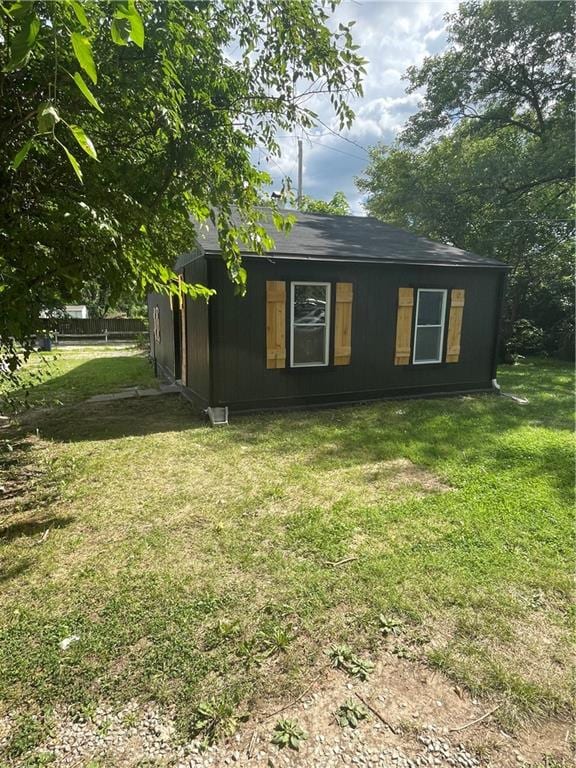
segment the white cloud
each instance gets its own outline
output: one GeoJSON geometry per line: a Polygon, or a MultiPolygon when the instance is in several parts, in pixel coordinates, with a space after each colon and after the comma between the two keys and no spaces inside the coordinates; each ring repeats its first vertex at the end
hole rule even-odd
{"type": "MultiPolygon", "coordinates": [[[[337,190],[345,191],[355,213],[363,213],[362,202],[353,178],[360,174],[367,164],[366,148],[380,141],[391,143],[410,115],[417,110],[419,94],[405,94],[407,83],[403,76],[409,66],[421,64],[425,57],[440,52],[446,43],[444,15],[457,9],[456,2],[344,2],[339,6],[329,24],[334,29],[340,22],[356,20],[352,32],[356,43],[360,45],[359,53],[368,60],[367,73],[364,82],[364,97],[350,102],[358,117],[350,131],[340,131],[330,106],[329,98],[316,96],[308,102],[324,123],[350,141],[334,136],[321,125],[314,131],[310,141],[304,140],[303,186],[305,194],[328,200],[337,190]]],[[[278,189],[282,175],[289,176],[295,186],[297,177],[297,137],[281,138],[282,156],[269,162],[260,156],[260,166],[271,174],[278,189]]]]}

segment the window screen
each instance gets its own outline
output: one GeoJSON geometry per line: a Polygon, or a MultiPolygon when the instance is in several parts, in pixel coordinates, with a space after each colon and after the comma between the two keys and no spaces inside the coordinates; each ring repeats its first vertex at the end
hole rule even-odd
{"type": "Polygon", "coordinates": [[[299,283],[292,283],[291,302],[291,366],[321,366],[328,365],[328,349],[330,310],[330,285],[326,283],[299,283]]]}
{"type": "Polygon", "coordinates": [[[419,289],[417,297],[414,354],[413,363],[434,363],[441,362],[443,345],[446,298],[446,290],[428,289],[419,289]]]}

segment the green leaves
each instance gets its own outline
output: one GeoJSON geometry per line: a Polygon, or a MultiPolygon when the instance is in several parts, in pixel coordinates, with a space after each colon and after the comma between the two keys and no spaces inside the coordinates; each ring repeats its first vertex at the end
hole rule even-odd
{"type": "Polygon", "coordinates": [[[83,7],[79,0],[70,0],[70,3],[77,18],[80,23],[88,30],[90,26],[83,7]]]}
{"type": "Polygon", "coordinates": [[[282,718],[279,719],[274,727],[271,743],[281,748],[288,746],[292,749],[298,750],[302,741],[306,740],[308,737],[307,733],[300,727],[297,721],[282,718]]]}
{"type": "Polygon", "coordinates": [[[366,709],[352,699],[348,699],[340,706],[335,714],[336,720],[341,727],[347,727],[356,728],[360,722],[368,717],[368,713],[366,709]]]}
{"type": "MultiPolygon", "coordinates": [[[[416,147],[439,130],[445,133],[456,123],[469,121],[478,132],[495,134],[508,124],[546,143],[550,129],[556,122],[559,108],[563,103],[572,110],[574,102],[572,62],[575,40],[572,4],[556,0],[543,3],[520,2],[502,3],[492,0],[484,3],[463,3],[447,21],[448,45],[441,53],[426,58],[421,66],[408,69],[409,93],[422,89],[424,97],[418,112],[411,116],[402,134],[403,142],[416,147]]],[[[573,119],[570,144],[573,150],[573,119]]]]}
{"type": "Polygon", "coordinates": [[[401,632],[403,625],[402,621],[394,617],[388,617],[382,614],[380,614],[378,618],[378,622],[381,633],[385,636],[390,635],[397,635],[401,632]]]}
{"type": "Polygon", "coordinates": [[[62,147],[80,182],[83,183],[83,176],[82,171],[80,165],[75,157],[68,149],[60,140],[56,138],[56,142],[62,147]]]}
{"type": "Polygon", "coordinates": [[[113,41],[119,45],[126,45],[131,41],[143,49],[145,35],[143,22],[135,6],[134,0],[129,0],[129,2],[120,4],[115,13],[111,26],[111,36],[113,41]]]}
{"type": "Polygon", "coordinates": [[[111,36],[114,43],[118,45],[127,45],[130,38],[130,25],[128,19],[123,17],[119,18],[113,18],[111,25],[111,36]]]}
{"type": "Polygon", "coordinates": [[[351,676],[356,677],[362,681],[365,681],[370,673],[374,670],[374,664],[368,660],[363,659],[359,657],[346,645],[331,645],[327,652],[333,667],[342,669],[351,676]]]}
{"type": "Polygon", "coordinates": [[[80,165],[74,156],[67,148],[63,143],[62,146],[66,154],[68,159],[74,170],[80,182],[83,183],[83,176],[80,165]]]}
{"type": "Polygon", "coordinates": [[[37,131],[41,134],[53,132],[55,125],[59,122],[60,118],[58,112],[51,102],[44,102],[39,105],[37,112],[37,131]]]}
{"type": "MultiPolygon", "coordinates": [[[[55,126],[61,121],[60,115],[54,105],[50,102],[44,102],[38,107],[37,118],[37,128],[38,134],[45,134],[54,133],[55,126]]],[[[96,160],[98,159],[93,143],[82,128],[75,124],[68,124],[64,122],[82,149],[92,158],[96,160]]],[[[79,180],[83,183],[83,177],[80,165],[75,157],[61,141],[54,135],[54,139],[63,148],[70,163],[79,180]]],[[[13,167],[17,169],[26,156],[32,144],[31,139],[19,152],[14,159],[13,163],[13,167]]]]}
{"type": "Polygon", "coordinates": [[[80,126],[73,124],[69,124],[68,127],[76,140],[85,153],[93,159],[97,160],[97,153],[91,140],[80,126]]]}
{"type": "Polygon", "coordinates": [[[40,27],[40,20],[35,14],[29,13],[23,17],[19,31],[12,37],[10,45],[10,57],[2,72],[8,73],[21,68],[27,63],[38,34],[40,27]]]}
{"type": "Polygon", "coordinates": [[[103,111],[94,95],[92,93],[86,84],[82,76],[79,72],[76,72],[73,77],[74,82],[75,82],[79,89],[86,99],[95,109],[101,113],[103,113],[103,111]]]}
{"type": "Polygon", "coordinates": [[[22,147],[18,152],[12,161],[12,166],[14,170],[17,170],[24,160],[33,145],[33,139],[29,139],[22,147]]]}
{"type": "Polygon", "coordinates": [[[133,42],[143,50],[144,44],[144,36],[145,38],[144,26],[141,18],[134,8],[130,16],[130,35],[133,42]]]}
{"type": "MultiPolygon", "coordinates": [[[[10,124],[2,169],[15,185],[14,200],[30,199],[30,218],[38,229],[30,232],[27,217],[12,216],[11,244],[1,255],[18,274],[23,248],[33,240],[38,252],[30,259],[20,285],[14,287],[12,316],[32,317],[31,308],[73,293],[83,279],[106,280],[116,292],[127,279],[139,289],[175,293],[174,272],[168,268],[194,241],[195,234],[188,210],[199,212],[199,220],[225,220],[219,229],[224,261],[239,292],[244,293],[249,281],[238,243],[243,242],[255,253],[267,253],[275,244],[261,221],[269,216],[256,208],[267,176],[252,165],[252,147],[264,147],[267,155],[280,151],[275,136],[315,118],[287,73],[297,73],[298,82],[318,80],[335,95],[335,104],[358,92],[358,63],[340,55],[346,39],[336,40],[326,23],[322,0],[301,0],[278,15],[275,0],[258,0],[248,17],[242,2],[223,3],[216,15],[184,0],[174,0],[161,6],[144,0],[25,2],[0,1],[0,16],[8,35],[0,68],[9,60],[13,67],[33,50],[25,70],[5,75],[6,115],[34,112],[32,120],[10,124]],[[70,191],[75,199],[93,209],[97,200],[106,200],[106,216],[70,218],[70,191]],[[226,41],[232,36],[240,41],[240,62],[267,51],[255,68],[230,61],[226,41]],[[80,181],[91,169],[83,156],[103,161],[82,190],[69,171],[80,181]],[[33,139],[34,152],[28,144],[38,121],[42,132],[33,139]],[[50,273],[50,280],[34,281],[36,271],[50,273]],[[22,71],[26,81],[27,106],[22,104],[22,71]],[[13,166],[25,162],[25,172],[14,173],[13,166]],[[88,261],[78,258],[88,250],[96,256],[88,261]],[[57,242],[64,231],[67,237],[65,250],[57,242]],[[118,147],[104,158],[103,147],[118,147]],[[27,189],[30,184],[38,192],[31,199],[27,189]],[[118,258],[112,264],[109,256],[112,246],[118,258]],[[51,242],[46,253],[37,244],[51,242]],[[147,56],[138,53],[145,44],[147,56]]],[[[196,283],[177,288],[189,296],[207,298],[213,292],[196,283]]],[[[269,653],[281,651],[287,639],[279,633],[270,640],[269,653]]],[[[289,217],[276,216],[275,222],[282,232],[289,230],[289,217]]],[[[11,319],[11,330],[24,335],[23,324],[11,319]]]]}
{"type": "Polygon", "coordinates": [[[97,82],[97,75],[96,68],[93,57],[91,44],[88,38],[77,32],[71,33],[71,40],[75,55],[81,67],[88,75],[94,84],[97,82]]]}
{"type": "Polygon", "coordinates": [[[212,698],[200,703],[195,709],[191,719],[190,728],[192,733],[196,736],[202,736],[205,744],[210,745],[223,738],[233,735],[237,728],[239,721],[246,719],[243,715],[237,713],[233,702],[225,698],[221,699],[212,698]]]}
{"type": "Polygon", "coordinates": [[[350,215],[350,206],[345,195],[342,191],[337,191],[330,201],[317,200],[306,195],[303,196],[300,206],[300,210],[309,213],[326,213],[336,215],[350,215]]]}

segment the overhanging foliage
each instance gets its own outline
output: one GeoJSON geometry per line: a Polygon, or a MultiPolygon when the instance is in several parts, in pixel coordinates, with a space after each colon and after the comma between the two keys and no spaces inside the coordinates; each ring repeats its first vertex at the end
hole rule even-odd
{"type": "MultiPolygon", "coordinates": [[[[333,33],[326,24],[336,4],[315,0],[277,2],[270,0],[171,1],[106,2],[67,0],[60,2],[0,3],[0,289],[0,338],[23,340],[36,331],[39,310],[76,298],[85,282],[94,280],[111,287],[112,298],[129,288],[141,294],[145,289],[180,291],[172,267],[178,255],[195,247],[195,222],[215,221],[231,278],[243,292],[247,283],[237,243],[241,237],[258,253],[272,244],[259,224],[259,190],[269,177],[251,166],[251,151],[257,146],[277,155],[276,132],[314,125],[315,115],[306,104],[311,94],[329,93],[341,126],[350,125],[353,115],[347,103],[348,95],[361,93],[362,63],[346,24],[333,33]]],[[[190,295],[207,297],[210,292],[203,286],[184,285],[190,295]]],[[[276,214],[275,221],[281,229],[288,223],[276,214]]]]}

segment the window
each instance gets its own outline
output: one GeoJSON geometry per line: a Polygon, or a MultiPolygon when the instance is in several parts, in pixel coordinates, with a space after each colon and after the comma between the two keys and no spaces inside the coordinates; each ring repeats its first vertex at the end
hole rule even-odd
{"type": "Polygon", "coordinates": [[[446,299],[447,290],[427,289],[419,289],[417,293],[416,318],[413,361],[415,364],[438,363],[442,361],[446,299]]]}
{"type": "Polygon", "coordinates": [[[330,283],[309,283],[293,282],[291,286],[291,363],[292,367],[305,366],[328,366],[329,325],[330,321],[330,283]]]}

